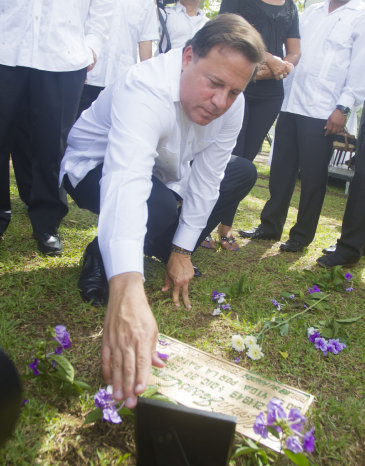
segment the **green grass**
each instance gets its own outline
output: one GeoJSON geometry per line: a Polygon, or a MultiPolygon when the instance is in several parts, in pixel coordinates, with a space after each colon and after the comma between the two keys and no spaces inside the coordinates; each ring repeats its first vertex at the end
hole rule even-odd
{"type": "MultiPolygon", "coordinates": [[[[156,261],[146,260],[146,289],[161,332],[231,361],[230,336],[234,333],[248,334],[258,329],[262,322],[275,315],[275,309],[269,299],[280,298],[282,291],[305,290],[312,285],[303,273],[304,268],[319,272],[314,260],[321,255],[321,249],[333,243],[339,235],[346,198],[341,187],[329,186],[315,240],[302,254],[283,254],[275,242],[239,240],[242,248],[237,252],[198,250],[194,256],[194,264],[202,270],[204,277],[193,281],[190,287],[193,310],[176,309],[161,291],[165,268],[156,261]],[[238,280],[242,273],[247,274],[254,289],[245,296],[231,300],[233,312],[226,318],[212,318],[211,292],[238,280]]],[[[64,244],[64,255],[56,258],[46,258],[38,254],[26,212],[14,187],[12,193],[13,219],[0,245],[0,344],[13,358],[20,372],[24,373],[33,356],[34,341],[42,338],[48,325],[65,324],[71,333],[72,345],[68,355],[76,370],[76,375],[97,390],[103,383],[100,366],[100,353],[104,308],[96,308],[82,302],[77,289],[77,282],[83,250],[96,233],[96,217],[70,204],[70,212],[63,222],[60,231],[64,244]]],[[[281,336],[275,330],[268,333],[263,344],[265,358],[256,362],[243,358],[240,363],[244,367],[311,393],[316,397],[309,421],[315,425],[317,442],[313,462],[320,465],[361,465],[365,456],[364,439],[365,424],[364,409],[364,319],[348,327],[347,349],[337,356],[324,357],[305,339],[306,328],[328,316],[349,317],[364,313],[365,283],[364,258],[352,270],[356,283],[353,293],[330,292],[330,312],[311,311],[292,324],[289,335],[281,336]],[[279,351],[289,353],[286,360],[280,355],[279,351]]],[[[78,398],[65,398],[53,388],[26,381],[24,397],[30,401],[23,409],[15,434],[0,455],[0,464],[92,464],[96,465],[134,464],[135,449],[132,424],[126,420],[118,427],[101,422],[82,428],[83,419],[93,406],[92,394],[78,398]]],[[[235,230],[258,225],[260,213],[268,197],[268,166],[258,163],[259,177],[256,186],[240,206],[234,225],[235,230]]],[[[292,200],[282,240],[287,240],[289,230],[295,221],[299,199],[299,182],[292,200]]]]}

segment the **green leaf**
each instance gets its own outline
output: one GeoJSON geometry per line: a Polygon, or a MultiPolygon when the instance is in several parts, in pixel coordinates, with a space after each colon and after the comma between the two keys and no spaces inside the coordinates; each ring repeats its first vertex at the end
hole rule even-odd
{"type": "Polygon", "coordinates": [[[356,317],[345,319],[335,319],[336,322],[340,324],[350,324],[355,322],[359,320],[365,316],[364,314],[356,317]]]}
{"type": "Polygon", "coordinates": [[[145,398],[150,398],[158,391],[158,387],[157,386],[149,385],[141,396],[145,398]]]}
{"type": "Polygon", "coordinates": [[[59,367],[55,368],[58,370],[62,368],[66,376],[66,380],[72,383],[73,383],[74,379],[74,369],[72,365],[68,360],[68,359],[61,355],[52,355],[52,359],[56,362],[59,367]]]}
{"type": "Polygon", "coordinates": [[[93,423],[97,421],[102,419],[102,411],[100,408],[96,408],[87,415],[83,424],[83,426],[87,425],[88,424],[93,423]]]}
{"type": "Polygon", "coordinates": [[[252,440],[248,438],[244,440],[246,441],[246,442],[249,447],[254,449],[255,450],[259,450],[259,448],[257,444],[252,440]]]}
{"type": "Polygon", "coordinates": [[[252,453],[257,451],[258,450],[247,446],[243,446],[243,447],[238,448],[232,456],[231,459],[234,459],[247,454],[252,453]]]}
{"type": "Polygon", "coordinates": [[[284,324],[279,327],[280,333],[281,336],[285,336],[288,335],[289,331],[289,323],[286,323],[284,324]]]}
{"type": "Polygon", "coordinates": [[[309,464],[308,460],[304,454],[300,453],[294,453],[291,451],[287,449],[282,450],[284,451],[285,455],[293,461],[296,465],[301,466],[309,466],[309,464]]]}
{"type": "Polygon", "coordinates": [[[274,427],[270,426],[266,426],[266,428],[270,434],[272,434],[275,438],[280,439],[279,433],[278,433],[274,427]]]}
{"type": "Polygon", "coordinates": [[[91,393],[92,389],[91,386],[84,382],[79,380],[74,380],[73,385],[75,385],[82,389],[82,391],[90,391],[91,393]]]}

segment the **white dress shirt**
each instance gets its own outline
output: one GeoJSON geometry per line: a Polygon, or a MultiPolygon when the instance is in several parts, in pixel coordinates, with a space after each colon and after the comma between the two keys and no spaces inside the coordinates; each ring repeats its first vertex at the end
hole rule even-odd
{"type": "Polygon", "coordinates": [[[104,87],[114,81],[119,74],[137,62],[137,46],[139,42],[157,40],[159,39],[158,22],[154,0],[113,0],[114,4],[113,17],[108,40],[104,47],[96,65],[92,71],[87,74],[87,84],[104,87]]]}
{"type": "Polygon", "coordinates": [[[311,5],[300,17],[301,55],[299,63],[284,81],[285,96],[281,110],[306,116],[327,120],[337,105],[342,105],[350,108],[363,102],[365,98],[365,4],[360,0],[351,0],[346,4],[328,13],[329,0],[324,3],[311,5]]]}
{"type": "MultiPolygon", "coordinates": [[[[184,47],[187,41],[194,36],[197,31],[203,27],[205,23],[209,20],[206,16],[203,10],[199,9],[197,15],[193,16],[189,16],[186,11],[186,8],[179,1],[175,5],[165,8],[167,16],[167,28],[170,38],[171,44],[171,48],[175,48],[184,47]]],[[[165,50],[165,43],[161,49],[165,50]]],[[[163,32],[160,28],[160,34],[163,32]]]]}
{"type": "Polygon", "coordinates": [[[102,48],[102,44],[106,40],[112,11],[112,0],[0,0],[0,63],[9,66],[21,66],[50,71],[75,71],[84,68],[93,62],[92,48],[98,57],[102,48]]]}
{"type": "Polygon", "coordinates": [[[182,57],[182,49],[175,49],[168,53],[134,65],[110,86],[105,89],[91,107],[83,113],[70,132],[66,153],[61,164],[60,181],[66,172],[74,187],[95,166],[104,162],[101,184],[101,209],[98,228],[99,243],[108,279],[116,274],[135,271],[143,273],[143,249],[147,218],[147,200],[152,188],[151,175],[153,174],[183,198],[183,205],[179,224],[173,240],[174,244],[192,251],[219,196],[219,187],[242,123],[244,102],[241,93],[226,113],[206,126],[200,126],[187,119],[180,102],[180,81],[182,57]]]}

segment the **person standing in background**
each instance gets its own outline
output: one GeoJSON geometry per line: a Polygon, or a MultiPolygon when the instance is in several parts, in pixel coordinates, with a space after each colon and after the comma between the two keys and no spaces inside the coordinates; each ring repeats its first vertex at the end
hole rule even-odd
{"type": "MultiPolygon", "coordinates": [[[[261,65],[254,79],[247,87],[244,93],[245,99],[245,111],[242,125],[233,154],[253,161],[260,149],[267,133],[273,124],[280,110],[284,95],[283,80],[290,74],[300,57],[300,41],[298,13],[293,0],[222,0],[220,14],[228,12],[238,14],[248,21],[261,35],[266,46],[265,63],[261,65]]],[[[219,240],[223,249],[238,250],[238,245],[232,234],[232,228],[235,212],[227,212],[218,228],[219,240]]],[[[208,248],[215,248],[211,237],[207,237],[202,246],[208,248]]]]}
{"type": "Polygon", "coordinates": [[[165,8],[159,8],[159,13],[161,25],[160,30],[160,34],[161,40],[159,50],[164,53],[171,49],[185,46],[187,40],[193,37],[196,32],[209,20],[206,16],[203,10],[199,8],[202,0],[180,0],[174,5],[169,6],[165,8]]]}
{"type": "Polygon", "coordinates": [[[137,48],[140,61],[151,58],[152,54],[152,41],[159,39],[157,14],[154,0],[113,0],[113,14],[108,41],[104,46],[103,51],[94,68],[88,73],[85,85],[82,94],[78,113],[78,117],[82,111],[89,107],[103,89],[110,84],[126,69],[137,62],[137,48]]]}
{"type": "MultiPolygon", "coordinates": [[[[41,0],[20,0],[16,2],[2,2],[0,21],[1,38],[0,45],[0,155],[0,167],[8,166],[9,154],[5,149],[9,145],[8,137],[19,118],[19,112],[23,112],[27,115],[30,137],[32,165],[32,183],[28,208],[28,213],[39,249],[43,254],[54,255],[62,254],[62,245],[58,232],[58,226],[68,210],[66,200],[61,198],[58,183],[59,165],[66,146],[66,138],[75,119],[87,70],[94,66],[101,52],[103,43],[107,37],[111,15],[112,0],[84,0],[76,2],[69,0],[62,1],[52,0],[45,2],[41,0]]],[[[0,210],[4,204],[4,193],[0,192],[0,210]]],[[[10,170],[6,169],[0,176],[8,178],[10,170]]]]}

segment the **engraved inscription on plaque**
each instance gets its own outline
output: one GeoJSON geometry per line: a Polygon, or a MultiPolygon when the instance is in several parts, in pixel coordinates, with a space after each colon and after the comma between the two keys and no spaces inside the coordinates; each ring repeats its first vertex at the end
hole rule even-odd
{"type": "MultiPolygon", "coordinates": [[[[171,338],[163,336],[167,344],[158,349],[162,352],[167,353],[169,357],[163,369],[153,368],[148,384],[157,386],[159,392],[185,406],[232,415],[237,418],[237,432],[255,440],[259,440],[259,436],[254,433],[252,427],[257,416],[261,411],[266,412],[266,405],[273,397],[282,400],[285,410],[295,407],[305,413],[314,400],[313,396],[297,389],[270,379],[230,363],[171,338]]],[[[280,449],[279,441],[270,435],[268,439],[260,439],[261,443],[277,451],[280,449]]]]}

